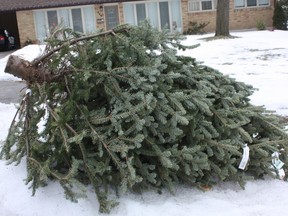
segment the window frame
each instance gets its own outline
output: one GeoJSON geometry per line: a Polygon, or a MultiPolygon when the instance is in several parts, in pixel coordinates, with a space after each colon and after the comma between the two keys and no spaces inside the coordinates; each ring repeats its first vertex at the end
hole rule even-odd
{"type": "Polygon", "coordinates": [[[188,3],[188,12],[191,13],[206,12],[216,11],[217,7],[217,0],[189,0],[188,3]],[[211,2],[211,9],[203,9],[202,1],[203,2],[211,2]],[[199,10],[192,10],[190,6],[191,3],[199,3],[199,10]]]}
{"type": "Polygon", "coordinates": [[[267,0],[267,4],[261,4],[261,0],[256,0],[256,5],[254,6],[255,5],[251,6],[248,6],[248,0],[244,0],[244,5],[242,6],[236,6],[235,4],[235,0],[234,1],[234,8],[236,9],[251,8],[257,8],[261,7],[259,8],[266,7],[270,7],[271,5],[271,1],[269,0],[267,0]]]}

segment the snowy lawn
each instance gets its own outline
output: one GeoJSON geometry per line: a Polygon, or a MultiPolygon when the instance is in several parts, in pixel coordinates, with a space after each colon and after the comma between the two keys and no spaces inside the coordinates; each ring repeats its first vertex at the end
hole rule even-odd
{"type": "MultiPolygon", "coordinates": [[[[199,61],[224,73],[238,80],[252,85],[258,89],[251,97],[252,104],[263,105],[270,110],[274,110],[280,115],[288,116],[288,37],[288,31],[248,31],[246,32],[232,32],[232,35],[239,38],[206,41],[201,39],[213,36],[213,33],[199,36],[188,36],[184,44],[191,45],[200,43],[200,47],[180,53],[194,57],[199,61]]],[[[236,183],[223,183],[204,193],[194,188],[177,187],[175,197],[165,190],[162,195],[152,192],[148,192],[141,195],[128,194],[119,198],[120,205],[112,211],[111,216],[157,216],[161,215],[172,216],[229,216],[263,216],[286,215],[288,210],[288,182],[266,178],[266,180],[252,181],[248,182],[244,191],[236,183]]],[[[65,199],[62,188],[56,183],[52,183],[36,192],[36,196],[31,197],[31,191],[24,183],[26,171],[24,162],[17,166],[6,166],[4,161],[0,161],[0,216],[75,216],[83,216],[98,215],[98,203],[92,189],[87,192],[88,198],[80,200],[76,205],[65,199]]],[[[0,145],[5,139],[11,121],[15,113],[16,109],[14,104],[0,104],[0,145]]],[[[41,47],[31,45],[13,53],[31,60],[41,52],[41,47]]],[[[8,57],[0,59],[0,80],[19,80],[3,72],[8,57]]]]}

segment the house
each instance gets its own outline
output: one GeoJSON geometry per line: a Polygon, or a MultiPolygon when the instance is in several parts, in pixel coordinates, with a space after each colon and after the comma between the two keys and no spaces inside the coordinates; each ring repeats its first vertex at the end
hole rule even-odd
{"type": "MultiPolygon", "coordinates": [[[[190,21],[200,23],[209,22],[205,29],[208,32],[215,31],[216,21],[216,14],[217,0],[1,0],[0,13],[0,27],[5,27],[15,36],[19,44],[24,45],[27,40],[35,42],[42,43],[54,26],[61,24],[70,27],[76,31],[87,33],[95,32],[98,29],[108,30],[119,24],[127,23],[135,25],[145,19],[149,19],[152,25],[160,30],[167,27],[171,31],[182,32],[188,30],[190,21]]],[[[272,26],[272,19],[274,8],[274,0],[230,0],[230,29],[242,29],[255,28],[257,22],[262,22],[267,26],[272,26]]]]}

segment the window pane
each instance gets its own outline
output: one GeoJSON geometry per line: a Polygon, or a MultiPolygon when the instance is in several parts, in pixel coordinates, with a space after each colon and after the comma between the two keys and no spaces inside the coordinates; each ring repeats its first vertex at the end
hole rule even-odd
{"type": "Polygon", "coordinates": [[[132,25],[136,25],[134,13],[134,8],[133,6],[135,5],[131,4],[124,4],[124,17],[125,23],[131,24],[132,25]]]}
{"type": "Polygon", "coordinates": [[[106,6],[104,7],[105,12],[106,28],[108,30],[109,30],[117,26],[119,23],[118,6],[106,6]]]}
{"type": "Polygon", "coordinates": [[[202,10],[212,10],[212,1],[202,1],[202,10]]]}
{"type": "Polygon", "coordinates": [[[247,0],[247,4],[248,8],[250,6],[257,6],[257,0],[247,0]]]}
{"type": "Polygon", "coordinates": [[[244,7],[245,5],[245,0],[235,0],[235,8],[240,7],[244,7]]]}
{"type": "Polygon", "coordinates": [[[59,15],[60,24],[61,24],[66,27],[70,27],[71,29],[71,26],[69,20],[69,10],[67,9],[62,9],[58,11],[59,15]]]}
{"type": "Polygon", "coordinates": [[[71,10],[72,14],[73,30],[79,32],[85,32],[83,31],[83,27],[82,18],[81,9],[73,9],[71,10]]]}
{"type": "Polygon", "coordinates": [[[136,8],[137,20],[137,24],[139,25],[141,21],[145,20],[146,18],[146,10],[144,2],[143,4],[136,4],[136,8]]]}
{"type": "Polygon", "coordinates": [[[172,8],[174,9],[172,10],[171,11],[171,15],[172,25],[173,31],[177,31],[181,32],[182,31],[182,27],[181,10],[181,4],[180,0],[174,0],[170,2],[171,9],[172,8]]]}
{"type": "Polygon", "coordinates": [[[269,5],[269,0],[259,0],[259,6],[268,5],[269,5]]]}
{"type": "Polygon", "coordinates": [[[149,2],[148,4],[147,2],[148,18],[152,26],[158,29],[159,29],[158,13],[159,15],[157,4],[156,2],[149,2]]]}
{"type": "Polygon", "coordinates": [[[50,30],[51,30],[57,26],[58,24],[57,11],[47,11],[48,25],[50,30]]]}
{"type": "Polygon", "coordinates": [[[189,4],[189,11],[199,11],[200,9],[200,2],[196,1],[198,2],[192,1],[190,1],[189,4]]]}
{"type": "Polygon", "coordinates": [[[170,24],[169,11],[168,2],[159,2],[160,16],[161,29],[167,28],[165,29],[170,29],[170,24]]]}
{"type": "Polygon", "coordinates": [[[91,33],[96,32],[96,23],[95,12],[93,7],[84,7],[83,10],[84,21],[85,27],[85,33],[91,33]]]}
{"type": "Polygon", "coordinates": [[[36,23],[37,41],[38,39],[41,44],[44,42],[44,40],[47,36],[47,28],[45,16],[45,12],[43,11],[35,11],[34,14],[34,16],[36,23]]]}

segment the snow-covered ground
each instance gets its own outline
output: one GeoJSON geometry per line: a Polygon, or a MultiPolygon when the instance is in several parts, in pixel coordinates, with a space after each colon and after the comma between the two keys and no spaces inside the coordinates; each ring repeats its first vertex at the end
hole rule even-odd
{"type": "MultiPolygon", "coordinates": [[[[263,105],[270,110],[275,110],[278,114],[288,116],[288,31],[247,31],[245,32],[232,32],[232,35],[239,38],[206,41],[199,39],[214,36],[210,34],[198,36],[188,36],[184,44],[191,45],[201,43],[198,48],[186,51],[181,54],[190,55],[207,65],[241,81],[251,84],[258,89],[251,97],[252,104],[263,105]]],[[[249,181],[243,191],[236,183],[223,183],[206,192],[200,191],[194,188],[178,187],[174,196],[167,192],[160,195],[153,192],[148,192],[141,195],[128,194],[119,198],[120,205],[111,212],[111,216],[154,216],[158,215],[175,216],[231,216],[268,216],[287,215],[288,209],[288,183],[283,181],[270,179],[249,181]]],[[[52,183],[36,192],[36,196],[31,197],[31,191],[24,183],[26,172],[24,162],[18,166],[6,166],[4,161],[0,161],[0,216],[82,216],[98,215],[98,203],[92,190],[88,192],[88,198],[80,200],[76,205],[65,199],[61,187],[56,183],[52,183]]],[[[14,104],[0,104],[0,142],[4,140],[8,132],[8,128],[16,110],[14,104]]],[[[40,54],[42,48],[33,45],[15,52],[29,60],[40,54]]],[[[0,80],[18,80],[3,72],[7,58],[0,59],[0,80]]]]}

